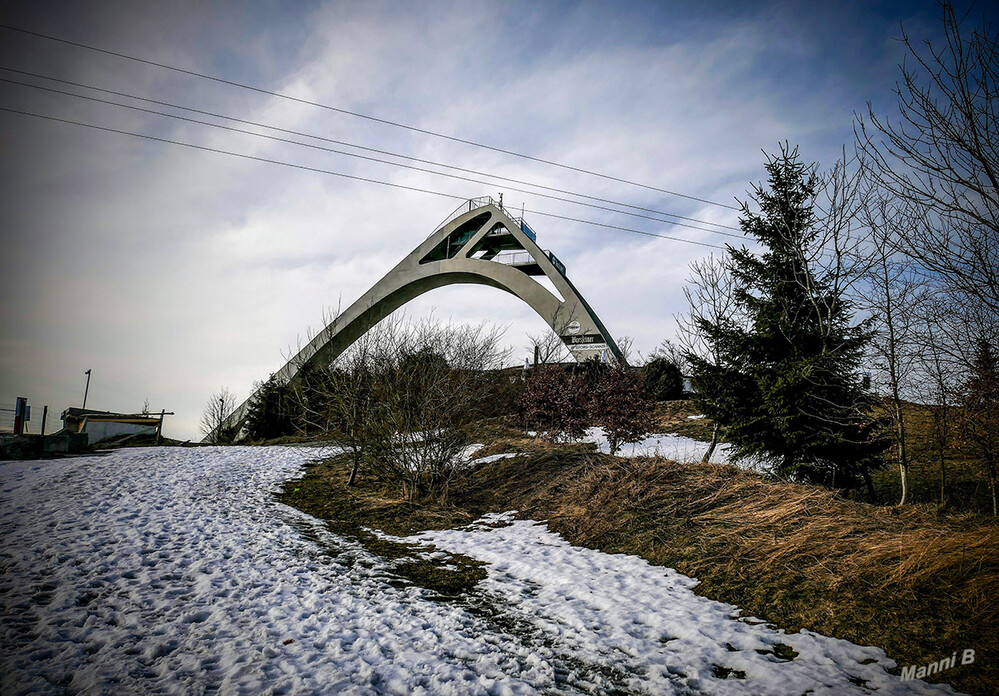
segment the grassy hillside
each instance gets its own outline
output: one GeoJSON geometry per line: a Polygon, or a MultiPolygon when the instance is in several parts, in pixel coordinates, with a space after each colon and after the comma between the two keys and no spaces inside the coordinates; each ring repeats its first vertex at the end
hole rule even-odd
{"type": "MultiPolygon", "coordinates": [[[[984,465],[976,459],[973,452],[961,442],[959,423],[961,415],[960,408],[953,407],[949,410],[943,459],[946,475],[945,488],[945,507],[955,511],[991,515],[992,507],[988,476],[984,465]]],[[[919,504],[939,504],[941,497],[941,468],[937,432],[935,428],[933,407],[907,402],[904,409],[910,466],[909,471],[910,501],[919,504]]],[[[692,420],[688,417],[697,414],[696,408],[689,400],[658,403],[657,417],[663,432],[671,432],[706,441],[711,439],[712,422],[705,418],[692,420]]],[[[897,461],[890,456],[887,468],[873,475],[877,502],[883,505],[894,505],[901,499],[901,482],[897,461]]]]}
{"type": "MultiPolygon", "coordinates": [[[[447,505],[405,503],[394,488],[365,478],[356,488],[346,489],[347,464],[334,459],[309,468],[303,479],[288,484],[280,497],[287,503],[330,522],[344,534],[367,526],[398,534],[458,526],[486,513],[517,509],[524,518],[543,520],[573,543],[610,552],[630,553],[700,579],[700,594],[740,606],[747,612],[789,630],[804,628],[863,644],[879,646],[902,665],[925,664],[966,648],[976,649],[976,663],[946,671],[941,679],[970,694],[991,694],[999,678],[999,531],[992,520],[970,515],[942,514],[934,507],[915,506],[899,509],[846,500],[820,488],[765,480],[735,467],[677,463],[655,459],[626,460],[600,455],[584,445],[552,446],[494,426],[486,453],[522,451],[527,455],[474,468],[452,491],[447,505]]],[[[412,569],[411,580],[461,589],[473,586],[482,571],[472,564],[458,565],[461,577],[434,578],[431,569],[412,569]]]]}

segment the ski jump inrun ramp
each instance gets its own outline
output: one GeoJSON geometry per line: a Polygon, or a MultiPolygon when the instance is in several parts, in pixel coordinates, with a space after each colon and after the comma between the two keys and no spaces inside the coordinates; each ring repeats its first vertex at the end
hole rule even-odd
{"type": "MultiPolygon", "coordinates": [[[[470,199],[461,205],[414,250],[316,336],[274,375],[279,382],[292,383],[303,368],[316,364],[329,364],[367,331],[404,304],[428,291],[448,285],[470,283],[495,287],[516,296],[529,305],[560,335],[576,360],[581,361],[593,356],[624,362],[620,350],[598,317],[567,276],[564,266],[553,253],[539,248],[534,230],[520,217],[514,217],[498,202],[489,197],[470,199]],[[548,277],[560,298],[531,276],[548,277]]],[[[249,398],[226,418],[226,426],[241,428],[248,411],[249,398]]]]}

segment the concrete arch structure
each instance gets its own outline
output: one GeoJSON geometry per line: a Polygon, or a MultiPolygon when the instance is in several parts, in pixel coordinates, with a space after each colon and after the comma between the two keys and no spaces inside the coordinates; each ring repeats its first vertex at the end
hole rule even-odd
{"type": "MultiPolygon", "coordinates": [[[[415,249],[305,346],[274,375],[280,381],[290,383],[304,367],[319,362],[330,363],[373,326],[406,303],[435,288],[462,283],[486,285],[506,291],[528,304],[561,336],[576,359],[581,361],[594,356],[617,361],[624,361],[619,348],[592,309],[568,278],[564,266],[554,254],[539,247],[535,233],[522,218],[510,215],[498,201],[485,197],[470,200],[460,206],[415,249]],[[562,297],[557,296],[533,277],[544,275],[562,297]]],[[[226,419],[229,426],[241,426],[248,411],[249,398],[226,419]]]]}

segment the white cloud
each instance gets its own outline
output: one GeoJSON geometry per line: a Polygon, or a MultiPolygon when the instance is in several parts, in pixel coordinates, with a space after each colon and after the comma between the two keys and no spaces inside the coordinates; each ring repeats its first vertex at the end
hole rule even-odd
{"type": "MultiPolygon", "coordinates": [[[[0,214],[5,246],[0,285],[8,299],[0,307],[5,353],[0,363],[0,402],[22,393],[57,410],[75,402],[83,369],[94,368],[92,406],[126,410],[140,408],[144,399],[177,412],[166,434],[192,439],[209,393],[224,384],[243,398],[255,380],[265,379],[308,331],[319,329],[324,308],[349,305],[426,236],[459,201],[0,113],[7,144],[1,163],[9,199],[0,214]]],[[[773,75],[760,73],[770,37],[753,17],[664,27],[658,38],[624,18],[587,5],[558,19],[554,8],[472,4],[329,3],[297,14],[254,17],[240,5],[148,13],[120,7],[129,24],[117,27],[102,4],[76,23],[45,20],[53,33],[260,85],[278,91],[727,203],[762,175],[761,150],[785,138],[802,143],[806,158],[830,158],[849,133],[848,113],[820,90],[775,93],[773,75]]],[[[27,69],[70,72],[83,81],[299,130],[732,225],[735,212],[583,175],[105,56],[59,47],[43,61],[32,54],[40,45],[21,37],[5,51],[27,69]]],[[[646,354],[673,331],[689,261],[705,255],[704,248],[531,215],[544,247],[553,249],[613,334],[635,336],[637,348],[646,354]]],[[[476,185],[61,98],[45,97],[6,85],[4,96],[39,110],[248,154],[461,195],[505,194],[508,204],[720,244],[734,240],[516,193],[509,187],[476,185]]],[[[530,309],[493,288],[459,286],[431,292],[407,306],[408,313],[508,325],[507,342],[521,350],[544,325],[530,309]]],[[[796,59],[808,62],[810,42],[798,41],[796,59]]]]}

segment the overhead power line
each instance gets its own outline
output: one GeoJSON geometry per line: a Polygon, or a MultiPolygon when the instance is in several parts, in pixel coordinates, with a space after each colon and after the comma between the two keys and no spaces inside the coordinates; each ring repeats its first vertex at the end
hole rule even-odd
{"type": "Polygon", "coordinates": [[[239,82],[146,59],[9,25],[0,24],[1,28],[72,46],[105,54],[196,77],[319,108],[446,140],[480,148],[592,176],[728,209],[739,210],[737,207],[599,172],[533,156],[502,148],[378,117],[296,97],[239,82]]]}
{"type": "Polygon", "coordinates": [[[534,210],[529,209],[525,209],[524,213],[590,225],[642,235],[663,238],[706,247],[725,250],[726,247],[714,244],[665,236],[657,233],[649,232],[626,227],[577,218],[534,210]]]}
{"type": "MultiPolygon", "coordinates": [[[[354,175],[252,155],[124,130],[0,106],[1,111],[122,135],[182,146],[193,149],[292,168],[405,190],[459,200],[467,200],[475,196],[453,194],[354,175]]],[[[535,214],[575,221],[586,224],[711,248],[724,249],[722,246],[655,233],[580,219],[570,218],[538,211],[531,211],[535,214]]],[[[677,226],[690,227],[681,223],[669,223],[677,226]]]]}
{"type": "MultiPolygon", "coordinates": [[[[204,110],[99,87],[4,66],[0,66],[0,70],[99,92],[226,120],[357,149],[448,169],[569,195],[659,215],[735,231],[740,229],[732,226],[636,205],[523,180],[461,167],[358,144],[239,118],[204,110]]],[[[131,105],[97,99],[87,96],[12,80],[3,80],[11,83],[132,109],[138,108],[131,105]]],[[[151,110],[146,112],[176,118],[182,117],[151,110]]],[[[332,151],[352,156],[357,154],[332,151]]]]}
{"type": "MultiPolygon", "coordinates": [[[[496,186],[496,183],[405,164],[289,139],[255,132],[118,102],[4,78],[0,81],[35,89],[170,118],[196,124],[322,151],[459,180],[486,186],[496,186]]],[[[680,225],[688,228],[742,239],[744,235],[725,232],[720,229],[708,229],[651,216],[585,202],[505,185],[507,190],[610,212],[661,222],[680,225]]],[[[733,227],[636,206],[545,186],[522,182],[526,185],[562,192],[571,195],[652,212],[656,214],[732,230],[738,229],[733,227]]],[[[264,128],[272,128],[264,124],[252,124],[264,128]]],[[[186,110],[185,106],[166,105],[186,110]]],[[[494,178],[511,181],[502,176],[494,178]]],[[[481,172],[481,176],[495,176],[481,172]]],[[[218,117],[238,121],[226,116],[218,117]]],[[[305,137],[314,137],[304,133],[305,137]]]]}

